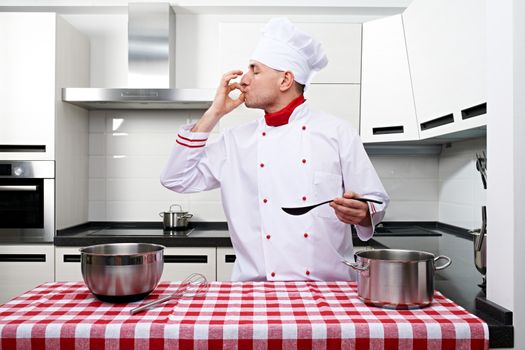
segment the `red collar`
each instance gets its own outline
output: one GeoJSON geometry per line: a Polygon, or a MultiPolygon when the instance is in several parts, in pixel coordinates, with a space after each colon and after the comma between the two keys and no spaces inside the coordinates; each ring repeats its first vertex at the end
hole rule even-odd
{"type": "Polygon", "coordinates": [[[296,107],[302,104],[305,100],[304,96],[300,95],[289,103],[289,104],[282,109],[273,113],[266,113],[264,117],[267,125],[270,126],[279,126],[287,124],[292,113],[296,107]]]}

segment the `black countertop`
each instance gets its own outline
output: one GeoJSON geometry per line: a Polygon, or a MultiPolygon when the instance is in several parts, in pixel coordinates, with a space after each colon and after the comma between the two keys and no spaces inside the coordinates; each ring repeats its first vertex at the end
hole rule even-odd
{"type": "MultiPolygon", "coordinates": [[[[464,229],[433,222],[393,222],[382,224],[376,231],[373,239],[367,242],[361,242],[354,233],[354,246],[369,245],[375,248],[409,249],[426,251],[436,255],[446,255],[452,259],[452,264],[447,268],[435,272],[435,288],[457,304],[486,321],[489,327],[490,343],[491,348],[513,347],[514,332],[511,312],[485,299],[485,294],[478,285],[482,282],[482,277],[474,265],[472,236],[464,229]]],[[[58,231],[54,241],[56,246],[73,246],[78,247],[96,244],[126,242],[145,242],[161,244],[167,247],[232,247],[227,228],[227,224],[223,222],[192,223],[187,231],[164,232],[160,223],[129,223],[93,222],[69,229],[58,231]]]]}

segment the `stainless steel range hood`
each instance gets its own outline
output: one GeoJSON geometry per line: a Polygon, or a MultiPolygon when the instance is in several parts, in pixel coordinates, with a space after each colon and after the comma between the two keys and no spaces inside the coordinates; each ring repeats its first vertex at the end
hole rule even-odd
{"type": "Polygon", "coordinates": [[[204,109],[210,106],[215,93],[213,89],[175,89],[175,15],[169,3],[129,3],[128,8],[128,88],[62,88],[62,100],[89,109],[204,109]]]}

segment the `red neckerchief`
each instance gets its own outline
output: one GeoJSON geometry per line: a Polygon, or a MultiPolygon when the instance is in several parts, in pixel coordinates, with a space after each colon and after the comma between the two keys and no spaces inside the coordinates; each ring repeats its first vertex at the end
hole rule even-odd
{"type": "Polygon", "coordinates": [[[289,104],[280,110],[273,113],[266,113],[264,117],[267,125],[270,126],[279,126],[287,124],[292,113],[296,107],[302,104],[305,100],[304,96],[300,95],[289,103],[289,104]]]}

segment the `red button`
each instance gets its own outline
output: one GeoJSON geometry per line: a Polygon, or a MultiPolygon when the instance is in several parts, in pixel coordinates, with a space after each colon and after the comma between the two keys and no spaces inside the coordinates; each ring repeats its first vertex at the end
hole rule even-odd
{"type": "Polygon", "coordinates": [[[271,277],[275,277],[275,272],[272,272],[271,275],[271,277]]]}
{"type": "Polygon", "coordinates": [[[302,159],[302,163],[305,164],[306,163],[306,159],[302,159]]]}
{"type": "Polygon", "coordinates": [[[261,163],[260,166],[262,169],[264,167],[264,163],[261,163]]]}
{"type": "Polygon", "coordinates": [[[308,238],[309,234],[308,236],[308,233],[304,233],[304,237],[307,238],[308,238]]]}
{"type": "Polygon", "coordinates": [[[310,271],[308,270],[306,270],[306,275],[310,275],[310,271]]]}
{"type": "Polygon", "coordinates": [[[265,197],[263,200],[263,203],[267,203],[268,201],[265,197]]]}
{"type": "Polygon", "coordinates": [[[266,239],[268,239],[268,240],[272,237],[269,235],[270,234],[266,235],[266,239]]]}
{"type": "Polygon", "coordinates": [[[306,126],[302,126],[302,130],[306,130],[306,126]]]}
{"type": "Polygon", "coordinates": [[[262,132],[262,136],[266,136],[266,132],[262,132]]]}
{"type": "Polygon", "coordinates": [[[304,195],[302,198],[303,201],[306,201],[307,199],[306,195],[305,197],[304,195]]]}

